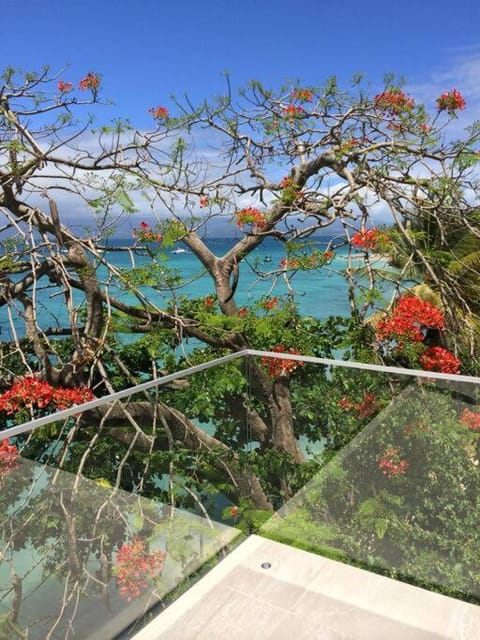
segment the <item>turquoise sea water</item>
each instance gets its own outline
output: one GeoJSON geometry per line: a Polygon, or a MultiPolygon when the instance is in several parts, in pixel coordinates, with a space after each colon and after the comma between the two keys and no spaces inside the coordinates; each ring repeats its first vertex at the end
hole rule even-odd
{"type": "MultiPolygon", "coordinates": [[[[331,264],[319,270],[301,271],[292,274],[291,281],[302,314],[322,319],[335,315],[345,316],[349,314],[348,289],[342,271],[346,265],[346,248],[340,248],[331,264]]],[[[240,276],[235,298],[238,306],[247,306],[264,295],[282,296],[287,295],[288,290],[282,276],[272,277],[278,269],[281,259],[285,257],[285,249],[283,244],[272,239],[268,239],[240,264],[240,276]]],[[[192,252],[176,253],[169,250],[161,252],[167,257],[165,266],[179,270],[186,283],[176,294],[194,298],[203,297],[214,293],[211,280],[202,270],[202,266],[192,252]]],[[[53,285],[39,292],[37,307],[38,322],[42,328],[60,326],[67,321],[67,310],[63,292],[53,285]]],[[[224,255],[235,241],[231,238],[213,238],[206,243],[218,257],[224,255]]],[[[131,270],[131,259],[128,252],[111,251],[107,259],[120,268],[131,270]]],[[[168,292],[162,292],[153,287],[144,287],[144,294],[161,308],[172,295],[168,292]]],[[[13,335],[5,306],[0,311],[1,340],[10,340],[13,335]]],[[[20,338],[24,333],[24,324],[22,318],[22,310],[20,306],[13,313],[14,326],[20,338]]],[[[112,287],[111,293],[119,296],[122,301],[135,304],[136,300],[131,294],[119,291],[112,287]]],[[[314,242],[315,248],[326,250],[329,238],[322,238],[314,242]]],[[[129,246],[131,240],[111,240],[112,246],[129,246]]],[[[151,260],[147,255],[136,257],[137,264],[146,264],[151,260]]],[[[82,299],[81,293],[75,291],[74,306],[80,306],[82,299]]],[[[100,279],[105,278],[106,272],[101,266],[98,272],[100,279]]]]}
{"type": "MultiPolygon", "coordinates": [[[[298,271],[293,275],[292,284],[303,314],[323,318],[333,315],[346,315],[349,310],[346,282],[340,272],[345,266],[344,251],[340,251],[330,267],[315,271],[298,271]]],[[[286,295],[288,291],[283,278],[278,277],[272,282],[272,274],[279,269],[279,263],[285,256],[285,250],[282,243],[268,239],[240,264],[240,277],[235,297],[238,307],[250,304],[263,295],[272,295],[279,296],[286,295]]],[[[168,258],[166,264],[170,267],[179,269],[187,282],[192,281],[182,289],[181,293],[193,297],[201,297],[214,293],[212,282],[207,276],[196,278],[201,270],[201,265],[192,253],[178,253],[167,252],[168,258]]],[[[230,238],[215,238],[207,243],[211,251],[218,256],[224,255],[235,241],[230,238]]],[[[160,299],[159,294],[153,290],[146,289],[153,300],[160,299]]],[[[328,240],[314,243],[318,248],[325,250],[328,240]]],[[[124,254],[117,259],[128,265],[128,256],[124,254]]]]}

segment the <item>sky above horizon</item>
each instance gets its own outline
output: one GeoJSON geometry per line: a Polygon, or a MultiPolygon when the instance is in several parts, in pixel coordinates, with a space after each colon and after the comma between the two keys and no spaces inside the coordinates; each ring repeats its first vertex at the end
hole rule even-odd
{"type": "Polygon", "coordinates": [[[190,0],[173,3],[160,0],[142,0],[138,2],[78,0],[49,0],[45,4],[34,0],[2,0],[1,68],[10,65],[28,70],[39,70],[46,63],[55,71],[69,65],[65,78],[77,79],[92,71],[102,74],[103,94],[115,102],[114,110],[141,126],[151,121],[147,108],[161,104],[168,105],[171,93],[182,97],[186,92],[195,102],[221,93],[225,90],[224,71],[229,72],[233,86],[239,88],[254,78],[273,88],[289,80],[299,79],[306,85],[317,85],[333,74],[346,82],[356,73],[363,72],[374,86],[380,86],[385,72],[401,75],[427,100],[442,91],[457,87],[469,99],[480,103],[480,35],[480,4],[474,0],[460,2],[404,0],[401,4],[367,0],[363,2],[348,0],[336,4],[307,0],[297,4],[291,1],[233,0],[205,0],[201,3],[190,0]]]}
{"type": "MultiPolygon", "coordinates": [[[[335,4],[312,0],[302,2],[253,0],[211,0],[168,3],[161,0],[143,0],[133,3],[122,0],[49,0],[45,4],[34,0],[3,0],[0,46],[0,69],[10,66],[37,72],[46,64],[56,73],[67,67],[60,77],[75,84],[90,71],[102,75],[102,95],[115,103],[96,109],[98,120],[105,125],[116,117],[129,118],[134,127],[143,128],[153,126],[149,108],[164,105],[173,111],[170,95],[182,98],[186,93],[194,104],[225,92],[225,75],[228,71],[233,89],[241,88],[255,78],[272,90],[289,81],[299,80],[302,86],[319,86],[330,76],[337,75],[342,86],[358,73],[363,73],[374,89],[381,90],[384,75],[391,72],[406,79],[408,91],[415,99],[434,109],[436,99],[442,92],[457,88],[466,99],[467,107],[455,125],[459,129],[480,116],[480,2],[469,0],[461,2],[404,0],[400,5],[372,0],[348,0],[335,4]]],[[[77,214],[72,207],[70,217],[77,214]]]]}

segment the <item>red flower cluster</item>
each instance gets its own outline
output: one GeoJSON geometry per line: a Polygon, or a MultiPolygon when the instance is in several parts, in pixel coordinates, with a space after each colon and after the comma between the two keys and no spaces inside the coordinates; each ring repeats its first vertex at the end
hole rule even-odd
{"type": "Polygon", "coordinates": [[[309,90],[305,89],[297,89],[292,92],[292,98],[303,102],[312,102],[313,98],[313,92],[309,90]]]}
{"type": "Polygon", "coordinates": [[[409,464],[407,460],[400,457],[400,448],[388,447],[382,454],[378,460],[378,468],[381,470],[382,474],[390,478],[397,476],[405,475],[406,471],[408,470],[409,464]]]}
{"type": "Polygon", "coordinates": [[[92,392],[86,387],[80,387],[72,389],[62,388],[54,388],[48,382],[44,382],[32,377],[26,377],[12,385],[11,389],[0,395],[0,411],[4,411],[8,416],[24,408],[51,409],[65,409],[71,406],[84,403],[94,398],[92,392]]]}
{"type": "Polygon", "coordinates": [[[301,116],[304,114],[304,110],[301,106],[289,105],[283,109],[284,115],[285,116],[290,120],[292,120],[301,116]]]}
{"type": "Polygon", "coordinates": [[[60,93],[64,94],[69,93],[72,89],[73,91],[73,83],[71,82],[65,82],[61,80],[57,82],[57,87],[60,93]]]}
{"type": "Polygon", "coordinates": [[[290,188],[295,186],[294,179],[290,176],[286,176],[284,177],[283,177],[280,183],[280,186],[284,189],[290,188]]]}
{"type": "Polygon", "coordinates": [[[376,335],[379,340],[388,340],[395,339],[399,341],[403,341],[407,339],[413,342],[422,342],[425,336],[422,330],[423,327],[443,329],[444,325],[444,313],[434,305],[415,296],[402,296],[398,301],[391,316],[379,322],[376,335]]]}
{"type": "Polygon", "coordinates": [[[375,413],[378,409],[378,404],[374,394],[370,392],[366,392],[362,400],[357,403],[350,400],[346,397],[344,397],[338,402],[338,406],[347,412],[355,412],[358,419],[364,419],[369,417],[375,413]]]}
{"type": "Polygon", "coordinates": [[[473,431],[480,431],[480,413],[475,411],[471,411],[469,408],[465,408],[462,413],[459,419],[460,423],[468,428],[473,431]]]}
{"type": "Polygon", "coordinates": [[[274,297],[261,301],[261,305],[265,310],[270,311],[278,308],[279,301],[278,297],[274,297]]]}
{"type": "Polygon", "coordinates": [[[348,153],[353,149],[359,146],[360,146],[361,142],[358,138],[353,138],[353,137],[348,139],[343,143],[339,146],[339,151],[343,153],[348,153]]]}
{"type": "Polygon", "coordinates": [[[138,596],[149,586],[147,580],[157,577],[163,569],[166,552],[160,551],[149,553],[146,543],[140,536],[135,536],[131,544],[123,544],[118,551],[116,561],[117,582],[120,587],[120,594],[129,601],[138,596]]]}
{"type": "Polygon", "coordinates": [[[10,445],[8,439],[4,439],[0,444],[0,478],[5,475],[11,470],[15,468],[18,464],[18,459],[19,455],[17,447],[14,445],[10,445]]]}
{"type": "Polygon", "coordinates": [[[251,225],[256,227],[260,229],[264,229],[267,224],[265,217],[260,211],[252,207],[248,207],[236,212],[235,214],[237,227],[241,228],[242,226],[247,225],[251,225]]]}
{"type": "Polygon", "coordinates": [[[248,309],[245,307],[243,307],[238,310],[238,315],[239,317],[243,317],[247,315],[248,315],[248,309]]]}
{"type": "Polygon", "coordinates": [[[207,296],[204,301],[205,306],[209,309],[213,308],[215,304],[215,300],[214,296],[207,296]]]}
{"type": "Polygon", "coordinates": [[[209,204],[209,198],[205,196],[201,197],[199,202],[200,206],[200,208],[204,208],[208,206],[209,204]]]}
{"type": "Polygon", "coordinates": [[[81,90],[88,90],[95,91],[99,88],[100,84],[100,77],[96,74],[89,72],[81,81],[80,79],[79,88],[81,90]]]}
{"type": "Polygon", "coordinates": [[[396,90],[392,91],[386,91],[375,96],[374,100],[375,108],[386,111],[392,115],[395,115],[402,112],[411,110],[415,105],[413,98],[406,96],[401,90],[396,90]]]}
{"type": "Polygon", "coordinates": [[[437,100],[437,109],[439,112],[446,111],[450,114],[454,114],[458,110],[462,110],[465,108],[466,104],[465,100],[458,90],[454,89],[449,92],[444,92],[437,100]]]}
{"type": "Polygon", "coordinates": [[[393,118],[387,125],[387,129],[398,132],[404,131],[405,127],[404,123],[395,121],[393,118]]]}
{"type": "Polygon", "coordinates": [[[163,235],[154,231],[154,230],[150,228],[148,223],[142,221],[140,224],[140,230],[134,230],[133,236],[139,240],[145,242],[161,242],[163,239],[163,235]]]}
{"type": "MultiPolygon", "coordinates": [[[[303,366],[303,362],[295,360],[280,359],[269,357],[263,357],[261,360],[261,366],[266,369],[270,378],[274,379],[282,375],[285,375],[294,371],[298,368],[303,366]]],[[[272,350],[273,352],[280,353],[289,353],[293,355],[301,355],[298,351],[292,348],[288,349],[283,345],[276,345],[272,350]]]]}
{"type": "Polygon", "coordinates": [[[238,516],[239,511],[238,506],[232,506],[230,509],[230,515],[231,517],[235,517],[238,516]]]}
{"type": "MultiPolygon", "coordinates": [[[[402,296],[398,301],[391,315],[378,323],[376,334],[377,340],[396,340],[400,349],[404,348],[406,341],[417,343],[423,342],[425,335],[425,329],[429,328],[441,330],[444,328],[444,313],[434,305],[415,296],[402,296]]],[[[419,358],[419,364],[425,370],[446,373],[458,373],[461,362],[453,353],[439,346],[433,346],[425,349],[419,358]]]]}
{"type": "Polygon", "coordinates": [[[354,248],[359,249],[370,250],[374,249],[380,240],[386,240],[386,236],[380,232],[377,228],[374,228],[361,231],[356,231],[351,240],[351,244],[354,248]]]}
{"type": "Polygon", "coordinates": [[[282,258],[279,263],[279,266],[283,269],[299,269],[300,267],[300,259],[296,258],[282,258]]]}
{"type": "Polygon", "coordinates": [[[453,353],[441,347],[435,346],[433,347],[428,347],[420,357],[419,362],[424,370],[437,372],[454,374],[458,373],[461,362],[453,353]]]}
{"type": "Polygon", "coordinates": [[[93,393],[86,387],[79,387],[74,389],[64,388],[58,388],[54,390],[54,396],[53,403],[58,410],[66,409],[72,406],[84,403],[94,399],[93,393]]]}
{"type": "Polygon", "coordinates": [[[162,106],[157,106],[159,107],[153,107],[149,109],[149,113],[157,120],[164,120],[168,119],[169,115],[169,112],[167,108],[162,106]]]}

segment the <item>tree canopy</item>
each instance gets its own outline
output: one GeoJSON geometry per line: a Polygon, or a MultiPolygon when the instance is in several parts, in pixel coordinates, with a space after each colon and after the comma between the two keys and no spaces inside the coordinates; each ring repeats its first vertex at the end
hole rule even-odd
{"type": "MultiPolygon", "coordinates": [[[[153,129],[139,132],[126,120],[99,127],[87,111],[101,100],[101,77],[90,72],[76,85],[60,76],[52,77],[49,72],[19,76],[12,68],[5,72],[1,94],[2,126],[1,206],[4,219],[3,306],[15,304],[38,363],[35,368],[50,382],[84,381],[98,355],[116,317],[125,317],[138,334],[165,327],[179,338],[193,337],[215,348],[237,349],[252,342],[244,336],[235,297],[240,263],[268,236],[285,245],[285,260],[272,277],[288,279],[294,269],[317,269],[329,264],[334,248],[347,244],[364,251],[366,280],[356,278],[356,269],[345,270],[352,289],[351,306],[360,324],[375,305],[373,293],[381,275],[372,267],[369,252],[374,249],[391,253],[405,274],[416,271],[420,283],[427,283],[439,298],[453,337],[459,331],[458,315],[476,315],[476,261],[478,257],[478,209],[477,192],[478,130],[474,124],[460,141],[448,138],[448,125],[465,103],[456,89],[439,97],[431,114],[388,77],[383,91],[371,97],[358,77],[345,91],[331,78],[322,88],[290,86],[273,93],[257,82],[234,96],[232,92],[196,107],[187,101],[175,103],[171,112],[164,106],[150,108],[153,129]],[[140,289],[145,282],[173,292],[179,285],[178,275],[156,257],[158,247],[169,247],[181,241],[195,256],[214,284],[216,310],[224,316],[224,323],[202,322],[190,301],[157,307],[140,289]],[[150,214],[138,229],[135,250],[143,246],[152,259],[148,267],[134,267],[129,274],[117,270],[104,246],[121,218],[141,210],[150,214]],[[60,286],[70,311],[68,321],[55,328],[39,326],[35,297],[46,282],[60,286]],[[213,224],[216,218],[229,219],[240,237],[225,255],[215,256],[205,243],[205,223],[213,224]],[[304,250],[299,241],[331,226],[338,236],[323,252],[304,250]],[[49,339],[54,333],[71,336],[71,350],[58,357],[57,342],[49,339]],[[125,304],[115,292],[128,289],[136,298],[135,304],[125,304]],[[392,222],[386,232],[377,229],[376,217],[379,213],[392,222]],[[74,291],[80,291],[86,300],[80,310],[74,302],[74,291]],[[106,269],[105,284],[100,282],[99,265],[106,269]],[[355,287],[365,290],[359,297],[355,287]]],[[[389,277],[401,284],[402,271],[389,277]]],[[[295,290],[291,287],[291,302],[295,304],[295,290]]]]}

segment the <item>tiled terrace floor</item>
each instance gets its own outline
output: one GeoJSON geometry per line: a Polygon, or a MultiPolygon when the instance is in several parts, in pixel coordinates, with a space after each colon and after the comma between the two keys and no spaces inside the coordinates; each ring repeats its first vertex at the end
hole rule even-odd
{"type": "Polygon", "coordinates": [[[480,636],[480,608],[414,587],[256,536],[251,536],[200,581],[135,636],[135,640],[404,640],[477,640],[480,636]]]}

